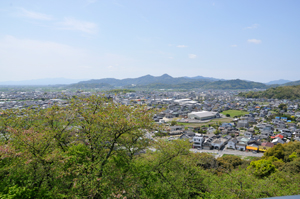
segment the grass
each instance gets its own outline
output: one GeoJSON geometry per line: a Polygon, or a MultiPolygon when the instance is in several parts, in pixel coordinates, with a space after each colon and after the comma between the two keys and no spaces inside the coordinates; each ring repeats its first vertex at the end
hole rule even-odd
{"type": "Polygon", "coordinates": [[[250,160],[251,161],[257,159],[258,157],[251,156],[248,156],[244,157],[244,160],[250,160]]]}
{"type": "Polygon", "coordinates": [[[190,124],[190,123],[177,122],[176,126],[177,125],[182,125],[186,126],[190,124]]]}
{"type": "Polygon", "coordinates": [[[244,160],[248,160],[251,161],[259,159],[257,158],[259,157],[249,156],[237,155],[227,154],[223,154],[222,158],[223,157],[228,156],[236,156],[244,160]]]}
{"type": "Polygon", "coordinates": [[[231,122],[232,120],[232,118],[216,118],[218,119],[214,119],[208,122],[202,123],[185,123],[177,122],[177,125],[183,125],[189,127],[200,127],[210,124],[216,124],[216,122],[227,123],[231,122]]]}
{"type": "Polygon", "coordinates": [[[258,102],[259,105],[269,105],[269,102],[258,102]]]}
{"type": "Polygon", "coordinates": [[[228,156],[236,156],[240,158],[244,157],[241,155],[237,155],[227,154],[223,154],[222,158],[223,157],[228,156]]]}
{"type": "MultiPolygon", "coordinates": [[[[224,123],[223,122],[227,123],[232,122],[232,118],[228,117],[225,118],[221,118],[213,119],[208,122],[200,123],[189,123],[181,122],[177,122],[176,125],[177,125],[181,126],[180,125],[188,127],[200,127],[205,126],[211,124],[216,124],[218,122],[224,123]]],[[[171,122],[172,121],[168,122],[171,123],[171,122]]]]}
{"type": "Polygon", "coordinates": [[[242,116],[246,114],[249,114],[249,112],[237,110],[229,110],[221,112],[222,114],[226,116],[226,114],[228,114],[231,116],[229,117],[242,116]]]}

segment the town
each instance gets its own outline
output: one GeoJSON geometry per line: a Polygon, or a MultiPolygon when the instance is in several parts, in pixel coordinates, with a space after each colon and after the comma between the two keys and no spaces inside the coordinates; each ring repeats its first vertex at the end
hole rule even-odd
{"type": "Polygon", "coordinates": [[[21,109],[30,107],[32,109],[45,109],[50,107],[54,104],[61,106],[68,106],[68,100],[77,96],[83,96],[88,97],[94,94],[101,95],[111,98],[113,102],[129,106],[133,106],[137,104],[146,106],[150,109],[156,109],[157,111],[153,118],[154,122],[163,127],[162,129],[146,133],[148,138],[154,140],[163,139],[169,141],[177,139],[187,139],[191,144],[191,151],[196,152],[214,153],[218,158],[224,154],[238,155],[244,157],[248,156],[261,157],[266,150],[279,143],[281,144],[293,141],[300,141],[300,117],[299,100],[257,99],[238,97],[239,90],[218,90],[176,91],[134,91],[106,92],[84,91],[80,90],[76,91],[72,90],[52,91],[46,92],[39,90],[33,90],[31,91],[4,91],[0,92],[0,110],[13,109],[21,109]]]}

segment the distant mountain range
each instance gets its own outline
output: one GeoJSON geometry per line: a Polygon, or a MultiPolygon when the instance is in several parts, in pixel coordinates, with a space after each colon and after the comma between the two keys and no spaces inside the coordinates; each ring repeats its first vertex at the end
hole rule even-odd
{"type": "Polygon", "coordinates": [[[289,80],[280,79],[278,80],[271,81],[267,83],[264,83],[268,85],[276,84],[280,85],[285,84],[289,82],[293,82],[289,80]]]}
{"type": "Polygon", "coordinates": [[[226,79],[220,79],[209,77],[197,76],[193,77],[189,77],[185,76],[185,78],[187,78],[199,80],[204,80],[213,81],[224,80],[226,79]]]}
{"type": "Polygon", "coordinates": [[[66,84],[70,84],[77,83],[84,80],[85,79],[75,79],[57,78],[47,78],[43,79],[28,80],[20,81],[10,81],[0,82],[0,85],[51,85],[66,84]]]}
{"type": "Polygon", "coordinates": [[[117,79],[113,78],[96,79],[88,80],[80,80],[60,78],[54,78],[31,80],[22,81],[18,81],[0,82],[0,85],[63,85],[67,88],[84,89],[96,88],[106,90],[117,88],[129,88],[152,89],[192,89],[196,88],[209,89],[254,89],[252,88],[263,89],[272,88],[280,86],[300,85],[300,81],[291,81],[282,79],[266,83],[262,83],[245,80],[235,79],[237,80],[228,80],[220,79],[209,77],[198,76],[192,77],[173,77],[167,74],[160,76],[154,76],[148,75],[136,78],[117,79]]]}
{"type": "Polygon", "coordinates": [[[146,85],[132,86],[127,86],[127,88],[134,89],[132,88],[147,89],[194,89],[198,88],[205,89],[255,89],[253,88],[262,89],[266,89],[267,87],[268,86],[262,83],[248,81],[236,79],[237,80],[229,80],[209,81],[204,81],[204,80],[185,83],[175,84],[169,84],[155,83],[146,85]]]}
{"type": "MultiPolygon", "coordinates": [[[[78,84],[84,85],[89,84],[108,84],[112,86],[118,87],[131,86],[138,86],[152,84],[156,83],[165,84],[179,84],[198,81],[200,80],[196,78],[181,77],[175,78],[167,74],[164,74],[164,75],[156,77],[154,76],[148,75],[136,78],[128,78],[120,80],[119,79],[111,78],[100,79],[94,80],[94,79],[86,81],[79,82],[78,84]]],[[[203,80],[208,81],[215,81],[218,79],[210,78],[202,78],[203,80]]]]}
{"type": "Polygon", "coordinates": [[[300,80],[296,81],[294,81],[283,84],[283,86],[295,86],[300,85],[300,80]]]}
{"type": "Polygon", "coordinates": [[[221,80],[214,78],[204,77],[200,76],[192,77],[179,77],[175,78],[165,73],[164,75],[156,77],[149,75],[144,76],[137,78],[129,78],[121,80],[110,78],[94,80],[83,81],[78,83],[69,85],[69,87],[74,88],[109,88],[110,86],[117,87],[127,88],[150,89],[192,89],[196,88],[211,89],[251,89],[255,88],[262,89],[266,89],[268,85],[261,83],[256,82],[241,80],[221,80]]]}

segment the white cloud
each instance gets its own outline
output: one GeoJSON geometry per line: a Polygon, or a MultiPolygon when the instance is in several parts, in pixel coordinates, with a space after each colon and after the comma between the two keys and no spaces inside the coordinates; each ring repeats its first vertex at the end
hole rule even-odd
{"type": "Polygon", "coordinates": [[[179,45],[176,47],[180,48],[184,48],[188,46],[184,45],[179,45]]]}
{"type": "Polygon", "coordinates": [[[231,45],[231,47],[237,47],[237,45],[233,44],[235,45],[231,45]]]}
{"type": "Polygon", "coordinates": [[[263,41],[256,39],[248,39],[247,41],[250,43],[259,44],[263,41]]]}
{"type": "Polygon", "coordinates": [[[250,26],[245,28],[246,29],[254,29],[258,28],[259,24],[254,24],[250,26]]]}
{"type": "Polygon", "coordinates": [[[74,30],[81,31],[83,32],[92,34],[97,32],[97,24],[90,22],[77,20],[73,18],[65,17],[63,21],[61,22],[56,23],[57,26],[58,24],[58,28],[68,30],[74,30]]]}
{"type": "Polygon", "coordinates": [[[52,16],[41,13],[40,13],[29,11],[23,8],[18,8],[22,11],[21,12],[19,15],[23,17],[34,19],[41,20],[45,20],[49,21],[54,19],[53,18],[52,16]]]}
{"type": "Polygon", "coordinates": [[[190,54],[187,56],[191,59],[193,59],[197,57],[198,56],[194,54],[190,54]]]}

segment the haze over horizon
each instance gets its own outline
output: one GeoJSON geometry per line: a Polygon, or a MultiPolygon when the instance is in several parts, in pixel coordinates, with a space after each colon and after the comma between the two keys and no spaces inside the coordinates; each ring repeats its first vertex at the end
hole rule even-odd
{"type": "Polygon", "coordinates": [[[200,76],[224,79],[243,79],[260,82],[267,82],[280,79],[299,80],[300,72],[299,68],[300,30],[298,20],[300,16],[298,9],[300,5],[299,1],[241,1],[233,0],[229,2],[207,0],[209,1],[160,1],[156,0],[150,1],[91,0],[41,2],[36,0],[21,1],[17,0],[0,2],[1,29],[0,38],[0,81],[15,81],[50,78],[85,79],[115,78],[119,79],[140,77],[149,74],[155,76],[159,76],[166,73],[174,77],[193,76],[200,76]]]}

